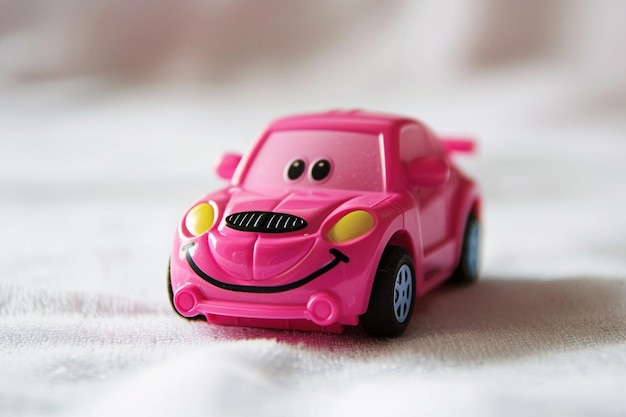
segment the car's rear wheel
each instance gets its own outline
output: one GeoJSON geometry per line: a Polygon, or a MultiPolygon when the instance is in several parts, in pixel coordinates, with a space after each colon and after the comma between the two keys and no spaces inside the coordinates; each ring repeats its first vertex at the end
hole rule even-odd
{"type": "Polygon", "coordinates": [[[174,304],[174,295],[172,287],[171,276],[170,266],[171,264],[171,260],[168,260],[167,273],[167,286],[169,301],[172,308],[175,313],[181,317],[190,320],[204,320],[204,316],[199,315],[192,317],[186,317],[180,314],[176,308],[174,304]]]}
{"type": "Polygon", "coordinates": [[[360,318],[361,325],[366,332],[374,336],[383,337],[393,337],[398,336],[406,330],[411,318],[415,302],[415,268],[410,255],[402,247],[388,246],[383,253],[377,270],[367,311],[360,318]]]}
{"type": "Polygon", "coordinates": [[[460,259],[456,269],[450,279],[450,283],[465,284],[470,284],[476,281],[479,275],[480,247],[480,223],[474,214],[471,214],[467,220],[463,239],[460,259]]]}

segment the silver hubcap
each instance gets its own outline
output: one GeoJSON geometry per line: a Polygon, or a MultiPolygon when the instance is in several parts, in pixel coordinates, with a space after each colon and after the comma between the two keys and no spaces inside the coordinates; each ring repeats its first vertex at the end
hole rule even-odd
{"type": "Polygon", "coordinates": [[[395,279],[394,292],[394,312],[396,320],[400,323],[403,323],[407,319],[409,314],[413,296],[413,291],[412,287],[413,281],[412,272],[409,266],[405,264],[403,264],[398,271],[395,279]]]}

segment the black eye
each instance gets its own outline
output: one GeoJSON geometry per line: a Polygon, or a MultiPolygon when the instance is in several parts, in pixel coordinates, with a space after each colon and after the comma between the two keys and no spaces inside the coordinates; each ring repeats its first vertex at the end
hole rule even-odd
{"type": "Polygon", "coordinates": [[[292,161],[287,170],[287,177],[291,180],[295,180],[301,176],[305,170],[305,162],[300,159],[299,159],[292,161]]]}
{"type": "Polygon", "coordinates": [[[313,166],[311,170],[311,174],[313,179],[317,181],[321,181],[328,176],[331,170],[331,163],[327,160],[323,159],[316,162],[313,166]]]}

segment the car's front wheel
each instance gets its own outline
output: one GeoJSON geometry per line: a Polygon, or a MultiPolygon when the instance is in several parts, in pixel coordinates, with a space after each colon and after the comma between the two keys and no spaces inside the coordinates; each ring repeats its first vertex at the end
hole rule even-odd
{"type": "Polygon", "coordinates": [[[415,268],[410,255],[402,247],[390,246],[385,249],[377,270],[367,311],[360,318],[360,322],[364,330],[371,335],[381,337],[393,337],[398,336],[406,330],[411,318],[415,302],[415,268]]]}

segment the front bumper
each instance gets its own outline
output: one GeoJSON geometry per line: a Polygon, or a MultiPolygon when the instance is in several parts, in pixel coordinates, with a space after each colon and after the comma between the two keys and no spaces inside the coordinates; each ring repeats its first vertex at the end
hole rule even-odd
{"type": "Polygon", "coordinates": [[[305,304],[266,304],[227,300],[206,297],[198,286],[189,283],[180,287],[174,294],[174,305],[180,314],[187,317],[193,317],[199,315],[205,315],[208,319],[212,316],[223,316],[270,320],[308,320],[319,326],[328,326],[338,323],[350,325],[358,324],[358,317],[351,318],[342,315],[342,305],[338,297],[330,291],[319,291],[312,294],[305,304]]]}

